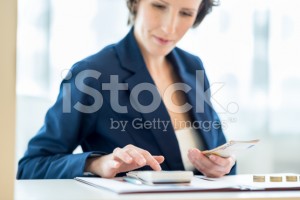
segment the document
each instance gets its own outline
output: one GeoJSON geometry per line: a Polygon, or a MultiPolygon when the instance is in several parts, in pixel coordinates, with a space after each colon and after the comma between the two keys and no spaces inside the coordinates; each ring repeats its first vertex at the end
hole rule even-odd
{"type": "Polygon", "coordinates": [[[221,178],[208,178],[204,176],[193,176],[191,183],[167,184],[160,184],[150,185],[125,181],[122,177],[110,179],[90,177],[78,177],[74,179],[76,180],[94,187],[105,189],[112,191],[119,194],[141,193],[164,192],[189,192],[196,191],[200,192],[219,191],[258,191],[262,190],[266,191],[289,190],[300,190],[299,174],[267,174],[259,175],[265,177],[264,182],[255,182],[253,177],[258,175],[248,174],[243,175],[233,175],[225,176],[221,178]],[[272,177],[282,177],[281,182],[272,182],[272,177]],[[297,181],[290,182],[286,177],[297,177],[297,181]]]}

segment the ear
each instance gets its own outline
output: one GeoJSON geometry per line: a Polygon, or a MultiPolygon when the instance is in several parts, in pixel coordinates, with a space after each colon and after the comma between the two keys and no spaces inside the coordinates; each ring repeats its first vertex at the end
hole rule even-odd
{"type": "Polygon", "coordinates": [[[130,12],[127,23],[129,25],[135,24],[134,23],[137,12],[138,6],[140,0],[132,0],[132,3],[130,0],[131,3],[130,4],[128,3],[129,1],[127,1],[129,10],[130,10],[130,12]]]}
{"type": "Polygon", "coordinates": [[[140,0],[134,0],[133,3],[132,8],[132,12],[135,16],[137,13],[138,7],[140,0]]]}

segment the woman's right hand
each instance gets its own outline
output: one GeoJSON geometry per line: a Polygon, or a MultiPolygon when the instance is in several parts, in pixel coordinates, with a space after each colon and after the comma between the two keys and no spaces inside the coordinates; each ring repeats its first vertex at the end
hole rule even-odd
{"type": "Polygon", "coordinates": [[[115,177],[118,173],[125,172],[137,169],[142,167],[148,164],[153,170],[157,171],[161,170],[160,164],[164,161],[164,156],[155,156],[151,155],[148,151],[144,150],[133,145],[128,145],[123,148],[118,148],[114,149],[113,153],[104,156],[93,158],[88,158],[85,167],[85,171],[98,175],[104,178],[111,178],[115,177]]]}

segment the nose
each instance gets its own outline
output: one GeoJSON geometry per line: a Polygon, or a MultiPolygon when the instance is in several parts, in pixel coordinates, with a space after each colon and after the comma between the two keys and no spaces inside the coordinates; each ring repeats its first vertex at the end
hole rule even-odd
{"type": "Polygon", "coordinates": [[[177,18],[176,13],[171,13],[171,12],[167,14],[166,14],[162,25],[162,29],[164,33],[169,34],[175,33],[177,24],[177,18]]]}

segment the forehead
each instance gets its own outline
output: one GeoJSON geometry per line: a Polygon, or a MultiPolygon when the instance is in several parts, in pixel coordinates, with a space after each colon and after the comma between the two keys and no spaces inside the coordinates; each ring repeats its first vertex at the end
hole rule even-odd
{"type": "Polygon", "coordinates": [[[203,0],[139,0],[142,1],[155,2],[159,2],[170,5],[171,6],[173,6],[179,8],[194,9],[198,9],[200,5],[203,0]]]}

